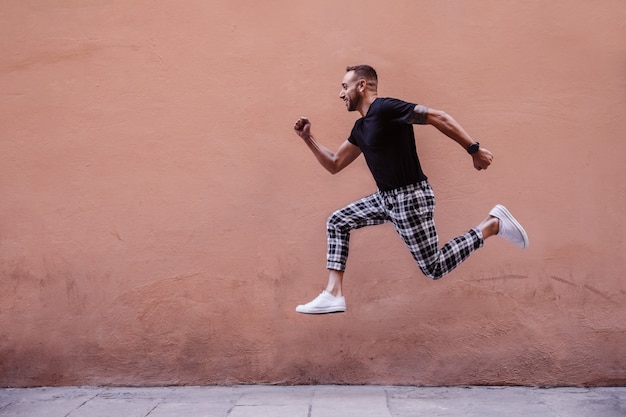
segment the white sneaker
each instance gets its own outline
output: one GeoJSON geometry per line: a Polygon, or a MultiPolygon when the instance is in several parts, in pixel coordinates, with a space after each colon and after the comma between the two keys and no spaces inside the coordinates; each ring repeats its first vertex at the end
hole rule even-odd
{"type": "Polygon", "coordinates": [[[523,249],[529,245],[529,240],[527,234],[521,225],[504,206],[498,204],[488,213],[500,220],[499,231],[497,235],[502,237],[510,241],[523,249]]]}
{"type": "Polygon", "coordinates": [[[345,299],[344,296],[336,297],[324,290],[320,295],[310,302],[306,304],[296,306],[296,312],[308,314],[322,314],[329,313],[346,312],[346,306],[345,299]]]}

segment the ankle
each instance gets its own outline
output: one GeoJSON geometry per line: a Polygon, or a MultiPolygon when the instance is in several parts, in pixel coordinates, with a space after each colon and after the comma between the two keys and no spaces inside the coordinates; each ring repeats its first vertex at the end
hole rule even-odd
{"type": "Polygon", "coordinates": [[[500,221],[497,217],[490,216],[482,222],[479,226],[479,228],[481,231],[484,239],[498,234],[500,227],[500,221]]]}

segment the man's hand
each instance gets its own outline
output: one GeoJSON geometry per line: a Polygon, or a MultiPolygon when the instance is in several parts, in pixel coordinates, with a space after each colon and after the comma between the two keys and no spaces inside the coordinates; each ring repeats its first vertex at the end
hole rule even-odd
{"type": "Polygon", "coordinates": [[[295,122],[294,127],[295,133],[303,139],[308,140],[311,136],[311,122],[305,117],[301,117],[295,122]]]}
{"type": "Polygon", "coordinates": [[[486,169],[490,166],[493,159],[493,155],[490,151],[486,149],[481,147],[476,153],[472,154],[473,162],[475,169],[480,170],[486,169]]]}

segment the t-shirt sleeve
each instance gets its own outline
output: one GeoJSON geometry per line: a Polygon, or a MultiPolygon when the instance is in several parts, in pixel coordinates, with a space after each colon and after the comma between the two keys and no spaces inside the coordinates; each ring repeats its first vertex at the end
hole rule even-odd
{"type": "Polygon", "coordinates": [[[407,119],[407,123],[414,124],[426,124],[428,115],[428,107],[421,105],[416,105],[413,110],[413,114],[407,119]]]}
{"type": "Polygon", "coordinates": [[[384,112],[388,118],[396,122],[411,124],[426,124],[428,109],[426,106],[391,98],[384,101],[384,112]]]}
{"type": "Polygon", "coordinates": [[[352,144],[358,147],[360,147],[357,141],[355,133],[355,130],[359,124],[360,124],[361,120],[357,120],[359,121],[356,121],[354,126],[351,131],[350,135],[347,140],[352,144]]]}

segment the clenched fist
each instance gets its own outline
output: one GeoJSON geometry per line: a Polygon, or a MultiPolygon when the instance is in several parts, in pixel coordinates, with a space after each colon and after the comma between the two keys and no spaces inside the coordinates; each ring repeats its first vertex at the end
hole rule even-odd
{"type": "Polygon", "coordinates": [[[311,122],[305,117],[301,117],[295,122],[294,127],[294,129],[297,135],[306,140],[310,138],[311,134],[311,122]]]}
{"type": "Polygon", "coordinates": [[[488,150],[484,148],[480,148],[478,152],[472,155],[473,159],[473,164],[476,170],[485,170],[491,165],[493,158],[493,154],[488,150]]]}

